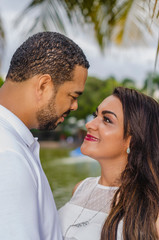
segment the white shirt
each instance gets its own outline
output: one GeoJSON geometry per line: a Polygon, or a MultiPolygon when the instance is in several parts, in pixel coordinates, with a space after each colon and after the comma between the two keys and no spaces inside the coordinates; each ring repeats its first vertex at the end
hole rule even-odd
{"type": "Polygon", "coordinates": [[[2,106],[0,104],[0,240],[62,240],[61,231],[57,211],[51,190],[46,177],[41,166],[39,155],[39,144],[28,129],[19,118],[18,118],[11,112],[2,106]]]}

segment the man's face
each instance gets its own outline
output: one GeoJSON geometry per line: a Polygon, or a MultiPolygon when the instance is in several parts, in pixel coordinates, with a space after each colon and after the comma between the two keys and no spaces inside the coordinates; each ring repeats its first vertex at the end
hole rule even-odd
{"type": "Polygon", "coordinates": [[[77,110],[78,106],[77,98],[81,95],[84,90],[85,83],[87,76],[87,69],[86,69],[81,66],[76,66],[74,72],[73,76],[73,80],[65,82],[59,86],[57,92],[53,94],[53,95],[47,104],[40,109],[37,113],[38,127],[38,129],[45,130],[52,130],[56,128],[58,124],[59,124],[64,121],[64,117],[66,117],[70,112],[71,111],[77,110]]]}

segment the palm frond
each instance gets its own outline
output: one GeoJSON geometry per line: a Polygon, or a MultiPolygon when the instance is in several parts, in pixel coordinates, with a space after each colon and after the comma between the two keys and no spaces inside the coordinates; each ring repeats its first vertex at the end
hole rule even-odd
{"type": "Polygon", "coordinates": [[[28,6],[21,14],[17,20],[17,22],[21,22],[24,17],[32,13],[36,10],[38,10],[38,12],[32,21],[30,28],[33,32],[36,28],[41,28],[41,30],[53,30],[55,29],[65,33],[67,32],[66,22],[72,24],[72,29],[78,25],[82,26],[84,28],[85,24],[91,27],[94,31],[95,38],[96,38],[101,49],[110,42],[112,41],[118,44],[126,43],[135,41],[145,42],[146,37],[145,36],[153,33],[150,27],[152,18],[155,19],[159,14],[158,7],[158,0],[83,0],[85,1],[75,0],[33,0],[28,6]],[[150,15],[150,11],[154,13],[150,15]]]}
{"type": "Polygon", "coordinates": [[[158,61],[159,49],[159,39],[158,37],[158,42],[157,47],[155,59],[154,70],[155,71],[156,71],[157,61],[158,61]]]}
{"type": "MultiPolygon", "coordinates": [[[[153,7],[152,20],[154,18],[157,6],[158,0],[155,0],[154,7],[153,7]]],[[[157,16],[159,14],[159,10],[158,12],[157,16]]]]}
{"type": "MultiPolygon", "coordinates": [[[[152,20],[153,23],[154,19],[158,19],[157,20],[158,23],[159,13],[159,9],[158,11],[159,7],[159,1],[158,0],[154,0],[156,1],[152,3],[151,1],[150,4],[153,4],[152,20]]],[[[159,51],[159,37],[158,35],[158,40],[156,52],[155,61],[154,68],[154,72],[156,72],[156,68],[158,59],[159,51]]]]}
{"type": "Polygon", "coordinates": [[[0,17],[0,68],[1,66],[2,59],[5,43],[5,32],[4,31],[2,19],[0,17]]]}
{"type": "Polygon", "coordinates": [[[128,19],[130,15],[131,10],[134,3],[134,1],[132,0],[130,1],[125,1],[119,8],[115,16],[115,25],[113,33],[113,41],[115,41],[119,46],[122,43],[124,38],[125,34],[129,34],[128,33],[127,25],[131,25],[126,22],[130,20],[128,19]]]}
{"type": "Polygon", "coordinates": [[[61,9],[62,9],[62,6],[60,1],[52,0],[33,0],[21,13],[17,18],[15,21],[15,25],[19,25],[23,20],[25,16],[30,16],[30,20],[31,18],[32,20],[30,24],[30,28],[29,32],[36,30],[38,28],[45,31],[50,30],[51,27],[51,30],[55,29],[64,33],[65,33],[64,20],[61,9]],[[34,12],[37,11],[37,16],[34,16],[34,12]],[[50,23],[51,21],[51,25],[50,27],[50,23]]]}
{"type": "Polygon", "coordinates": [[[113,1],[107,0],[106,1],[100,0],[91,0],[83,1],[65,0],[66,5],[67,7],[66,9],[68,17],[72,19],[72,15],[71,13],[73,12],[76,19],[79,24],[84,25],[84,23],[89,24],[92,28],[92,25],[94,29],[94,33],[99,45],[100,45],[101,49],[109,42],[112,30],[111,26],[113,25],[114,13],[114,9],[117,3],[117,0],[111,0],[113,1]]]}

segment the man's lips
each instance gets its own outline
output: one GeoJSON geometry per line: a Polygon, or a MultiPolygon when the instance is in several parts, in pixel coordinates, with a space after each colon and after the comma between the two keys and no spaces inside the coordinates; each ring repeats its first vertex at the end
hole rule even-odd
{"type": "Polygon", "coordinates": [[[63,114],[59,119],[58,123],[62,123],[64,120],[64,118],[68,116],[70,112],[70,110],[69,110],[63,114]]]}
{"type": "Polygon", "coordinates": [[[57,124],[61,124],[60,123],[64,122],[64,116],[62,116],[58,119],[57,124]]]}
{"type": "Polygon", "coordinates": [[[63,118],[64,116],[64,118],[68,116],[69,115],[65,113],[65,114],[62,115],[63,118]]]}
{"type": "Polygon", "coordinates": [[[84,140],[97,142],[98,140],[99,142],[99,139],[89,134],[87,134],[84,139],[84,140]]]}
{"type": "Polygon", "coordinates": [[[64,117],[63,115],[60,119],[62,120],[60,122],[62,123],[64,121],[64,117]]]}

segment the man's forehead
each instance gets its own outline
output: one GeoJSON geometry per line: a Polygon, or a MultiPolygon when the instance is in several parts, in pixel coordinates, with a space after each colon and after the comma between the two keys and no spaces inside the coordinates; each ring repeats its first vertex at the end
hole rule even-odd
{"type": "Polygon", "coordinates": [[[77,83],[77,82],[82,84],[83,82],[84,84],[87,78],[88,73],[88,69],[84,68],[85,67],[79,66],[77,65],[74,70],[73,73],[72,81],[77,83]]]}

